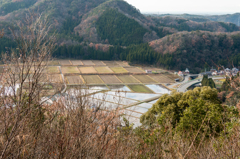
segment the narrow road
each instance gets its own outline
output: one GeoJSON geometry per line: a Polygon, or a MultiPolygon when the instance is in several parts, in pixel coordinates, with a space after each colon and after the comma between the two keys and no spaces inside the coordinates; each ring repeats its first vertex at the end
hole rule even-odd
{"type": "MultiPolygon", "coordinates": [[[[182,84],[178,87],[177,91],[180,92],[186,92],[188,87],[192,86],[192,85],[200,83],[202,80],[202,78],[199,79],[190,81],[182,84]]],[[[226,77],[212,77],[213,81],[215,79],[223,79],[226,77]]]]}
{"type": "Polygon", "coordinates": [[[61,74],[64,85],[65,88],[60,92],[63,93],[66,91],[67,87],[64,76],[63,74],[60,66],[58,66],[61,74]]]}

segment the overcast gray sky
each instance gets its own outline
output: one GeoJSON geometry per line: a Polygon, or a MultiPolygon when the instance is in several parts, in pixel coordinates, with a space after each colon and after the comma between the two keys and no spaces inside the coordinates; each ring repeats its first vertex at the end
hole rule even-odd
{"type": "Polygon", "coordinates": [[[149,12],[156,13],[193,13],[200,14],[198,13],[207,14],[224,14],[229,13],[229,14],[233,13],[240,12],[240,0],[124,0],[126,1],[137,8],[143,13],[149,12]]]}

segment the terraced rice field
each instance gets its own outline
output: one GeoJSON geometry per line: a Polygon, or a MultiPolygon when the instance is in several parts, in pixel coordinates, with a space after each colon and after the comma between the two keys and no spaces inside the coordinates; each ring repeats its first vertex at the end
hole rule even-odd
{"type": "Polygon", "coordinates": [[[103,82],[98,75],[84,75],[82,76],[86,84],[105,84],[103,82]]]}
{"type": "Polygon", "coordinates": [[[76,66],[80,65],[84,65],[83,64],[81,60],[71,60],[72,64],[72,65],[76,66]]]}
{"type": "Polygon", "coordinates": [[[152,93],[154,92],[145,86],[143,85],[128,85],[129,88],[133,91],[139,93],[152,93]]]}
{"type": "Polygon", "coordinates": [[[77,67],[72,67],[74,66],[70,67],[61,67],[62,73],[65,74],[76,73],[80,73],[80,72],[77,67]]]}
{"type": "Polygon", "coordinates": [[[67,84],[73,85],[76,84],[83,84],[83,82],[81,78],[79,77],[81,76],[66,76],[65,79],[67,80],[67,84]]]}
{"type": "Polygon", "coordinates": [[[49,68],[48,66],[44,72],[52,74],[55,74],[60,73],[59,68],[58,66],[49,66],[49,68]]]}
{"type": "Polygon", "coordinates": [[[111,70],[115,73],[128,73],[128,71],[122,67],[111,67],[111,70]]]}
{"type": "Polygon", "coordinates": [[[120,65],[114,61],[104,61],[102,62],[108,66],[112,67],[116,67],[120,65]]]}
{"type": "Polygon", "coordinates": [[[105,64],[101,61],[91,61],[97,66],[105,66],[105,64]]]}
{"type": "Polygon", "coordinates": [[[156,83],[158,82],[154,80],[147,75],[132,75],[142,83],[156,83]]]}
{"type": "Polygon", "coordinates": [[[116,61],[117,64],[123,67],[128,66],[130,65],[126,62],[120,61],[116,61]]]}
{"type": "Polygon", "coordinates": [[[174,83],[175,81],[170,79],[170,78],[167,77],[163,75],[149,75],[149,76],[159,83],[174,83]]]}
{"type": "Polygon", "coordinates": [[[69,66],[73,64],[69,61],[71,60],[59,60],[60,65],[65,66],[69,66]]]}
{"type": "Polygon", "coordinates": [[[167,77],[170,78],[170,79],[175,81],[176,78],[179,78],[179,76],[172,74],[163,74],[167,77]]]}
{"type": "Polygon", "coordinates": [[[62,83],[62,78],[60,74],[51,74],[53,75],[48,75],[48,81],[52,83],[62,83]]]}
{"type": "Polygon", "coordinates": [[[142,69],[135,67],[127,67],[129,68],[125,68],[128,72],[133,73],[145,73],[142,69]]]}
{"type": "Polygon", "coordinates": [[[85,66],[94,66],[95,65],[92,61],[88,60],[84,60],[82,61],[85,66]]]}
{"type": "Polygon", "coordinates": [[[97,73],[97,71],[92,67],[79,67],[80,72],[84,74],[97,73]]]}
{"type": "Polygon", "coordinates": [[[50,66],[58,66],[59,64],[59,62],[57,61],[49,61],[48,64],[50,66]]]}
{"type": "Polygon", "coordinates": [[[100,77],[103,81],[104,83],[109,84],[118,84],[123,83],[114,75],[100,75],[100,77]]]}
{"type": "Polygon", "coordinates": [[[118,75],[117,77],[124,83],[130,83],[128,84],[133,83],[141,83],[132,76],[130,75],[118,75]]]}
{"type": "Polygon", "coordinates": [[[95,70],[99,73],[113,73],[113,71],[108,67],[95,67],[95,70]]]}

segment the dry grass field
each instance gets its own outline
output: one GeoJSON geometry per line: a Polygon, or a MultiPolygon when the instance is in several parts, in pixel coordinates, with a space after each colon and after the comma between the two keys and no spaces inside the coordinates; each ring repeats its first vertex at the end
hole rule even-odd
{"type": "Polygon", "coordinates": [[[108,66],[113,67],[121,66],[119,64],[114,61],[104,61],[102,62],[108,66]]]}
{"type": "Polygon", "coordinates": [[[128,85],[129,88],[133,91],[139,93],[152,93],[154,92],[145,86],[143,85],[128,85]]]}
{"type": "Polygon", "coordinates": [[[118,75],[117,77],[124,83],[133,83],[131,84],[137,83],[141,83],[132,76],[130,75],[118,75]]]}
{"type": "Polygon", "coordinates": [[[97,71],[92,67],[79,67],[80,72],[84,74],[91,73],[97,73],[97,71]]]}
{"type": "Polygon", "coordinates": [[[59,68],[58,66],[50,66],[45,69],[47,70],[44,70],[45,73],[56,74],[60,73],[59,68]]]}
{"type": "Polygon", "coordinates": [[[149,75],[149,76],[159,83],[175,83],[175,81],[169,78],[164,75],[149,75]]]}
{"type": "Polygon", "coordinates": [[[142,83],[156,83],[158,82],[154,80],[147,75],[132,75],[142,83]]]}
{"type": "Polygon", "coordinates": [[[91,61],[97,66],[105,66],[105,64],[101,61],[91,61]]]}
{"type": "Polygon", "coordinates": [[[82,63],[83,61],[83,65],[88,66],[94,66],[95,65],[92,61],[88,60],[83,60],[82,63]]]}
{"type": "Polygon", "coordinates": [[[76,84],[83,84],[83,82],[81,78],[79,77],[81,76],[65,76],[66,81],[67,79],[67,84],[73,85],[76,84]]]}
{"type": "Polygon", "coordinates": [[[80,73],[77,67],[61,67],[62,73],[65,74],[76,73],[80,73]]]}
{"type": "Polygon", "coordinates": [[[71,60],[72,64],[72,65],[76,66],[80,65],[84,65],[83,64],[81,60],[71,60]]]}
{"type": "Polygon", "coordinates": [[[113,73],[113,71],[108,67],[95,67],[95,70],[99,73],[113,73]]]}
{"type": "Polygon", "coordinates": [[[103,82],[98,75],[84,75],[82,76],[86,84],[105,84],[103,82]]]}
{"type": "Polygon", "coordinates": [[[105,84],[118,84],[123,83],[114,75],[100,75],[100,77],[103,81],[105,84]]]}
{"type": "Polygon", "coordinates": [[[53,75],[48,75],[48,81],[52,83],[62,83],[62,78],[60,74],[51,74],[53,75]]]}
{"type": "Polygon", "coordinates": [[[109,69],[113,70],[114,73],[128,73],[128,71],[122,67],[112,67],[109,69]]]}
{"type": "Polygon", "coordinates": [[[144,71],[139,68],[135,67],[127,67],[129,68],[125,68],[128,72],[133,73],[146,73],[144,71]]]}
{"type": "Polygon", "coordinates": [[[60,65],[64,66],[68,66],[72,65],[70,61],[71,60],[59,60],[60,65]]]}

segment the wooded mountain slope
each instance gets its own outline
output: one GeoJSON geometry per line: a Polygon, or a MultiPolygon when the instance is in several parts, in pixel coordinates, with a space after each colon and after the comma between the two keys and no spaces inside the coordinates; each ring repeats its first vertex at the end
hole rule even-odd
{"type": "Polygon", "coordinates": [[[10,31],[7,28],[12,27],[17,30],[16,23],[25,18],[27,13],[32,12],[38,13],[48,17],[53,30],[57,32],[57,48],[53,55],[57,58],[76,58],[110,60],[127,60],[132,63],[137,63],[152,64],[170,69],[174,69],[179,70],[188,68],[195,73],[213,65],[213,61],[220,64],[229,65],[229,60],[233,59],[233,64],[238,65],[239,49],[239,34],[240,28],[236,25],[231,23],[215,22],[202,16],[194,16],[190,15],[180,16],[146,16],[140,13],[139,10],[122,0],[26,0],[13,1],[7,0],[2,0],[0,3],[0,29],[5,28],[5,37],[0,45],[0,52],[7,51],[6,47],[14,48],[16,44],[11,41],[10,31]]]}

